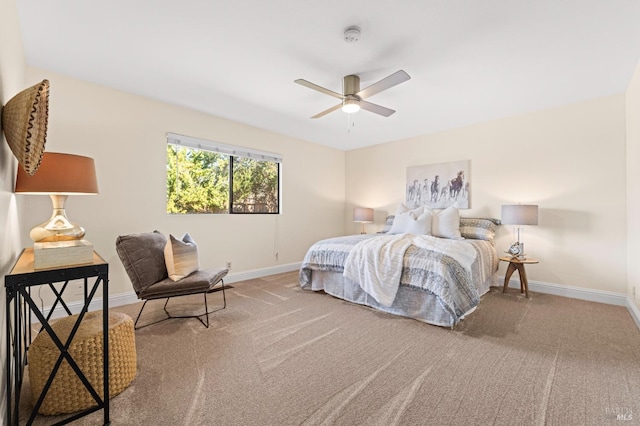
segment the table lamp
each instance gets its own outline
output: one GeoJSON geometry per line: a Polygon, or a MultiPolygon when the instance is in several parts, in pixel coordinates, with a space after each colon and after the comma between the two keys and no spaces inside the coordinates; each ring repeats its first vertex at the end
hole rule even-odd
{"type": "Polygon", "coordinates": [[[38,171],[30,176],[19,166],[16,181],[15,192],[24,194],[49,195],[53,206],[53,212],[49,220],[33,228],[30,232],[30,238],[35,242],[50,242],[80,240],[85,234],[84,228],[71,222],[67,217],[64,206],[66,200],[69,195],[80,195],[97,194],[98,190],[94,159],[87,157],[62,153],[44,152],[38,171]]]}
{"type": "Polygon", "coordinates": [[[358,222],[362,223],[362,229],[361,234],[366,234],[365,223],[369,223],[373,222],[374,212],[373,208],[365,208],[355,207],[354,212],[353,218],[354,222],[358,222]]]}
{"type": "Polygon", "coordinates": [[[516,225],[515,229],[517,232],[517,242],[512,244],[508,251],[512,256],[522,260],[526,259],[524,252],[524,245],[520,240],[520,234],[523,225],[538,225],[538,205],[519,205],[502,205],[501,220],[502,224],[512,225],[516,225]]]}

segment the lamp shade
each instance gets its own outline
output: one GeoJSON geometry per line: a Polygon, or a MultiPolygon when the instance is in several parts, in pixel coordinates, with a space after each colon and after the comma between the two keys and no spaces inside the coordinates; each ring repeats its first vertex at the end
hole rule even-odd
{"type": "Polygon", "coordinates": [[[375,211],[371,208],[362,208],[356,207],[358,208],[354,208],[354,214],[353,218],[354,222],[363,222],[361,223],[369,222],[373,222],[374,212],[375,211]]]}
{"type": "Polygon", "coordinates": [[[90,157],[61,153],[45,152],[37,172],[30,176],[22,168],[18,168],[15,190],[16,193],[45,194],[98,194],[98,188],[94,160],[90,157]]]}
{"type": "Polygon", "coordinates": [[[538,225],[538,205],[502,205],[501,218],[502,224],[513,225],[538,225]]]}

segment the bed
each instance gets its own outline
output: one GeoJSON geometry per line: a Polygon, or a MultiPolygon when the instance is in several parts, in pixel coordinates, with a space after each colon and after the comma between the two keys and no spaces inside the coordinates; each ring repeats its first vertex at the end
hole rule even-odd
{"type": "MultiPolygon", "coordinates": [[[[495,230],[500,221],[488,218],[458,218],[460,239],[453,239],[410,233],[390,234],[389,229],[394,220],[394,216],[389,216],[382,232],[375,234],[352,235],[321,240],[313,244],[306,254],[299,273],[300,284],[303,289],[313,291],[322,291],[334,297],[389,313],[412,318],[437,326],[452,327],[474,311],[480,302],[480,297],[489,291],[490,286],[497,284],[498,258],[494,242],[495,230]],[[379,250],[389,244],[394,244],[404,250],[394,269],[390,263],[382,265],[381,270],[362,274],[361,270],[368,269],[368,263],[379,261],[380,255],[365,252],[379,250]],[[385,286],[390,282],[389,276],[400,279],[396,290],[382,296],[371,289],[368,280],[376,281],[375,273],[381,274],[385,286]]],[[[391,257],[388,250],[383,258],[391,257]]]]}

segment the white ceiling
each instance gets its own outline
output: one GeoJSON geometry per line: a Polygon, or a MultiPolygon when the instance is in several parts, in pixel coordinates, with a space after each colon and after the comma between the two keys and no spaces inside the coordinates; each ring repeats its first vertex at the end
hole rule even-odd
{"type": "Polygon", "coordinates": [[[17,0],[27,64],[136,94],[187,107],[298,138],[346,150],[448,129],[625,91],[640,56],[640,0],[197,0],[112,0],[99,2],[78,0],[35,1],[17,0]],[[363,110],[354,115],[353,126],[349,131],[347,115],[339,110],[314,121],[309,117],[336,104],[339,100],[293,83],[299,77],[340,93],[343,75],[358,74],[363,89],[401,68],[413,78],[367,100],[398,111],[388,119],[363,110]],[[352,24],[362,27],[361,39],[352,45],[343,40],[344,29],[352,24]]]}

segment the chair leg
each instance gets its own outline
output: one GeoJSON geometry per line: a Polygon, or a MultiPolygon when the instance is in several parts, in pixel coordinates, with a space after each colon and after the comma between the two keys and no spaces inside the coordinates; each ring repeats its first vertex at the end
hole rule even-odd
{"type": "MultiPolygon", "coordinates": [[[[166,320],[171,318],[171,317],[166,310],[164,311],[168,314],[167,318],[166,318],[138,327],[137,324],[143,310],[149,300],[145,300],[141,309],[138,315],[134,324],[134,330],[137,330],[166,320]]],[[[167,301],[165,303],[165,309],[167,304],[169,299],[167,297],[167,301]]]]}
{"type": "Polygon", "coordinates": [[[146,306],[147,300],[145,300],[142,307],[137,316],[136,320],[134,324],[134,329],[138,329],[137,326],[138,321],[145,306],[146,306]]]}
{"type": "Polygon", "coordinates": [[[207,293],[204,293],[204,294],[205,312],[206,322],[205,327],[208,328],[209,328],[209,314],[207,302],[207,293]]]}
{"type": "Polygon", "coordinates": [[[168,304],[170,298],[167,298],[165,303],[163,307],[163,309],[167,315],[167,316],[171,318],[171,316],[169,312],[168,312],[166,308],[168,304]]]}
{"type": "Polygon", "coordinates": [[[227,308],[226,307],[226,299],[224,282],[222,279],[220,282],[222,287],[223,299],[223,304],[222,308],[219,308],[213,311],[208,311],[207,296],[208,292],[204,294],[205,310],[205,314],[202,315],[206,316],[206,324],[204,323],[200,317],[200,316],[197,317],[206,328],[209,328],[209,314],[213,313],[219,310],[227,308]]]}
{"type": "MultiPolygon", "coordinates": [[[[169,318],[195,318],[199,320],[206,328],[209,328],[209,314],[213,313],[226,308],[226,298],[224,282],[222,279],[220,282],[222,286],[223,298],[223,306],[219,308],[209,312],[208,307],[207,294],[213,292],[213,289],[208,292],[203,293],[204,297],[205,313],[198,315],[173,316],[165,309],[165,311],[169,318]],[[206,323],[202,318],[204,315],[206,318],[206,323]]],[[[166,308],[168,302],[168,298],[165,304],[165,308],[166,308]]]]}

